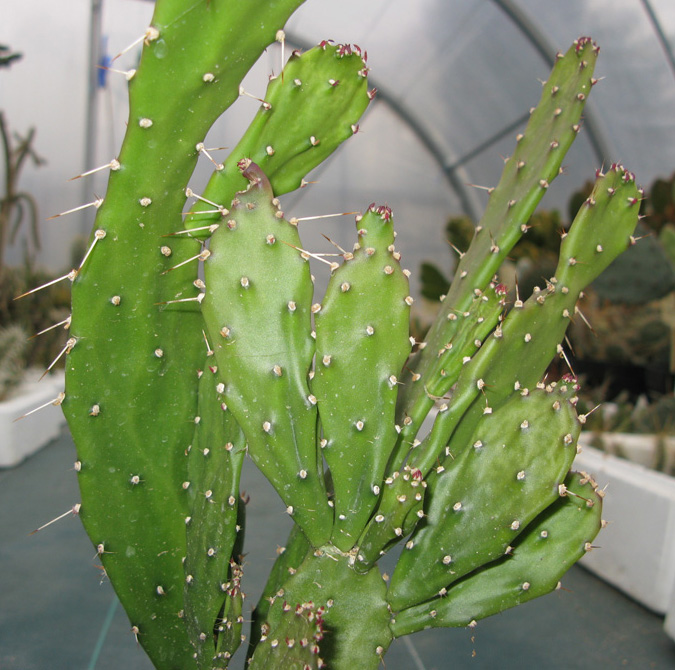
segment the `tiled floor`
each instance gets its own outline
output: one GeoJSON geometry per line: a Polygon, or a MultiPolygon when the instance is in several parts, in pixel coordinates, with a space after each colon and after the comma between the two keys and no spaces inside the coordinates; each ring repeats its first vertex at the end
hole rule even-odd
{"type": "MultiPolygon", "coordinates": [[[[151,670],[152,666],[134,640],[128,622],[111,589],[96,568],[95,553],[78,520],[71,515],[32,536],[30,531],[69,509],[79,500],[73,467],[74,447],[66,434],[17,468],[0,472],[0,670],[151,670]]],[[[432,630],[396,641],[386,657],[386,670],[491,670],[497,668],[582,670],[594,668],[675,669],[675,644],[663,632],[662,619],[637,605],[583,570],[575,567],[564,580],[564,590],[479,623],[475,630],[432,630]]],[[[255,602],[278,545],[284,543],[289,521],[271,489],[251,465],[245,472],[243,487],[251,494],[246,537],[247,558],[245,587],[250,607],[255,602]]]]}

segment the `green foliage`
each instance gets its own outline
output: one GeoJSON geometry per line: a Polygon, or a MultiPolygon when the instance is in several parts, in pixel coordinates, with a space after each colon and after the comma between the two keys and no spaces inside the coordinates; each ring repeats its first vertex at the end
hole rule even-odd
{"type": "MultiPolygon", "coordinates": [[[[35,268],[31,260],[27,257],[22,265],[15,267],[5,267],[0,273],[0,328],[15,324],[20,326],[28,334],[38,333],[52,327],[56,323],[61,323],[60,327],[45,332],[40,336],[27,340],[24,355],[25,366],[45,368],[51,364],[63,348],[63,328],[67,328],[67,320],[70,314],[70,291],[61,285],[53,285],[35,294],[31,300],[15,300],[16,296],[21,295],[33,287],[47,283],[54,279],[53,275],[35,268]]],[[[57,364],[62,366],[62,361],[57,364]]]]}
{"type": "Polygon", "coordinates": [[[597,405],[599,410],[589,414],[585,429],[595,432],[611,432],[666,435],[675,435],[675,398],[671,393],[649,399],[643,394],[633,401],[625,391],[612,401],[599,407],[597,402],[603,398],[597,394],[587,392],[583,394],[579,404],[580,411],[590,412],[597,405]]]}
{"type": "Polygon", "coordinates": [[[0,45],[0,67],[8,67],[12,62],[21,58],[23,54],[16,52],[12,52],[10,47],[4,45],[0,45]]]}
{"type": "Polygon", "coordinates": [[[659,239],[652,234],[647,226],[639,224],[636,230],[636,236],[641,238],[624,254],[615,260],[612,264],[593,284],[593,289],[600,299],[616,304],[639,305],[662,298],[675,290],[675,267],[669,259],[659,239]]]}
{"type": "MultiPolygon", "coordinates": [[[[52,324],[69,302],[69,295],[53,288],[37,302],[29,305],[14,302],[14,298],[26,291],[45,277],[44,273],[36,272],[33,266],[30,247],[38,249],[40,245],[37,205],[33,195],[19,189],[20,173],[29,160],[37,167],[46,163],[34,149],[35,128],[31,128],[25,136],[10,132],[10,125],[0,110],[0,138],[3,166],[2,172],[3,184],[0,193],[0,324],[7,339],[20,332],[24,333],[19,366],[15,347],[6,340],[7,358],[13,358],[13,372],[4,378],[1,388],[22,371],[24,365],[39,365],[48,366],[62,347],[58,334],[53,334],[40,341],[27,342],[27,333],[39,332],[52,324]],[[8,267],[5,258],[8,246],[17,242],[19,231],[28,227],[27,235],[24,240],[24,265],[17,267],[8,267]]],[[[0,67],[8,67],[23,56],[0,44],[0,67]]]]}
{"type": "Polygon", "coordinates": [[[0,400],[5,399],[8,393],[21,381],[24,370],[24,358],[27,340],[26,332],[18,325],[14,324],[6,327],[0,328],[0,400]]]}
{"type": "Polygon", "coordinates": [[[668,178],[657,178],[652,184],[649,190],[649,197],[645,203],[645,211],[648,227],[655,233],[660,234],[665,226],[675,224],[675,173],[668,178]]]}
{"type": "Polygon", "coordinates": [[[504,317],[505,288],[492,277],[518,241],[578,131],[598,50],[589,38],[580,38],[558,61],[464,255],[437,320],[423,345],[409,339],[411,297],[395,244],[391,209],[370,204],[356,220],[355,248],[330,264],[328,293],[318,303],[297,220],[282,213],[277,195],[302,185],[305,174],[358,128],[358,118],[368,104],[365,58],[359,48],[325,42],[305,54],[292,56],[283,74],[272,80],[262,107],[245,136],[207,186],[209,204],[200,199],[181,223],[187,185],[209,126],[237,94],[239,82],[300,1],[281,0],[262,9],[235,1],[192,4],[187,13],[179,0],[159,0],[138,70],[130,85],[130,121],[117,168],[113,170],[86,257],[73,277],[73,312],[64,408],[77,446],[82,521],[127,612],[135,634],[158,668],[226,668],[241,639],[244,503],[238,494],[240,465],[247,452],[273,485],[295,524],[255,610],[249,657],[252,668],[377,668],[394,637],[435,625],[462,625],[467,611],[475,621],[554,589],[560,576],[589,546],[599,527],[600,506],[592,481],[568,474],[579,428],[575,381],[540,383],[549,361],[556,355],[580,293],[628,245],[637,220],[639,192],[632,174],[617,164],[601,175],[563,242],[554,278],[504,317]],[[389,585],[379,571],[379,556],[400,541],[406,547],[389,585]],[[436,405],[428,435],[420,429],[436,405]],[[457,617],[446,607],[457,592],[457,617]],[[551,542],[538,541],[549,528],[551,542]]]}
{"type": "Polygon", "coordinates": [[[2,143],[2,153],[4,164],[3,172],[4,176],[3,192],[0,198],[0,274],[4,270],[6,247],[15,241],[18,232],[24,222],[29,228],[29,234],[35,247],[39,249],[40,243],[38,225],[37,205],[32,195],[24,191],[19,190],[18,184],[21,171],[28,159],[32,161],[34,165],[39,166],[45,162],[36,152],[33,146],[35,129],[31,128],[25,137],[15,134],[12,138],[5,116],[0,110],[0,139],[2,143]]]}

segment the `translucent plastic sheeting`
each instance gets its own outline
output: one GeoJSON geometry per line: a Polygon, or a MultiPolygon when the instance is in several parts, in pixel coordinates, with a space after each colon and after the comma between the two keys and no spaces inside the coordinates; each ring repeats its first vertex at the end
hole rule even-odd
{"type": "MultiPolygon", "coordinates": [[[[646,185],[657,176],[670,174],[675,168],[675,66],[669,64],[668,53],[659,40],[658,28],[669,38],[671,55],[675,44],[675,4],[668,0],[568,0],[564,3],[553,0],[348,0],[338,3],[327,0],[310,1],[303,6],[289,24],[289,32],[305,40],[326,31],[336,39],[354,41],[368,49],[374,77],[387,97],[394,99],[420,134],[433,140],[441,169],[465,172],[460,182],[484,183],[485,175],[491,175],[498,157],[489,141],[516,125],[539,96],[538,80],[545,79],[556,51],[566,49],[579,35],[591,35],[602,48],[597,74],[604,79],[591,96],[587,127],[579,142],[591,143],[591,150],[575,153],[591,162],[568,164],[570,176],[557,205],[604,161],[624,160],[646,185]]],[[[481,197],[471,193],[468,206],[481,209],[481,197]]],[[[517,130],[506,133],[511,139],[517,130]]]]}
{"type": "MultiPolygon", "coordinates": [[[[417,290],[417,271],[422,260],[430,260],[446,269],[452,264],[443,229],[448,216],[467,213],[478,217],[486,204],[486,194],[468,184],[495,185],[505,156],[510,154],[530,107],[536,103],[556,52],[565,49],[579,36],[591,35],[602,48],[596,74],[603,79],[593,90],[581,135],[565,161],[566,174],[554,182],[541,206],[560,209],[566,220],[569,195],[594,176],[596,168],[620,160],[646,185],[675,171],[675,3],[671,0],[370,0],[307,0],[287,25],[288,47],[307,47],[325,39],[358,44],[367,51],[372,80],[380,92],[361,123],[362,131],[311,177],[320,183],[285,197],[284,209],[297,216],[364,209],[371,201],[392,205],[399,226],[398,244],[417,290]]],[[[3,108],[19,127],[37,125],[39,145],[51,165],[25,174],[25,187],[38,195],[51,194],[48,202],[39,202],[45,216],[81,203],[80,186],[73,186],[68,197],[62,182],[73,173],[73,155],[82,156],[81,144],[84,128],[86,79],[79,66],[86,51],[90,0],[74,0],[66,21],[63,8],[49,0],[35,0],[30,6],[1,0],[7,20],[0,31],[0,41],[25,52],[25,58],[0,76],[3,108]],[[37,8],[43,25],[51,28],[34,39],[37,8]],[[62,92],[53,92],[57,80],[62,92]]],[[[107,88],[100,91],[95,166],[112,159],[125,129],[126,81],[111,74],[107,88]]],[[[102,32],[111,56],[144,32],[152,10],[150,2],[103,0],[102,32]]],[[[257,108],[255,101],[241,99],[209,133],[208,146],[233,146],[257,108]]],[[[306,224],[312,250],[329,251],[320,231],[344,246],[352,244],[354,227],[350,216],[333,221],[306,224]]],[[[67,240],[73,228],[65,221],[57,233],[45,232],[46,264],[57,268],[67,263],[67,240]]],[[[262,96],[269,73],[280,69],[280,48],[271,47],[245,83],[247,89],[262,96]]],[[[207,180],[210,165],[201,162],[193,179],[195,190],[207,180]]],[[[87,183],[88,194],[104,193],[105,177],[100,175],[87,183]]],[[[139,54],[134,50],[115,63],[122,69],[133,67],[139,54]]],[[[80,228],[90,228],[91,216],[80,228]]]]}
{"type": "MultiPolygon", "coordinates": [[[[339,173],[357,190],[366,192],[372,184],[372,199],[388,200],[398,215],[401,247],[412,269],[417,271],[420,259],[430,259],[442,266],[449,264],[451,255],[443,247],[443,221],[452,214],[480,215],[486,202],[486,195],[468,184],[495,185],[501,170],[501,156],[509,155],[530,107],[537,101],[557,51],[566,50],[575,38],[590,34],[602,48],[596,74],[602,81],[593,91],[584,121],[584,129],[565,161],[566,174],[558,179],[545,198],[541,207],[559,209],[566,220],[569,195],[593,177],[597,167],[622,160],[646,187],[657,177],[670,175],[675,169],[675,65],[671,61],[675,43],[675,4],[669,0],[565,0],[368,0],[342,0],[309,0],[293,17],[286,32],[304,45],[322,37],[357,43],[368,51],[373,80],[381,92],[363,124],[364,137],[358,138],[363,158],[339,173]],[[381,107],[388,107],[387,122],[381,122],[381,107]]],[[[346,151],[335,163],[354,154],[346,151]]]]}

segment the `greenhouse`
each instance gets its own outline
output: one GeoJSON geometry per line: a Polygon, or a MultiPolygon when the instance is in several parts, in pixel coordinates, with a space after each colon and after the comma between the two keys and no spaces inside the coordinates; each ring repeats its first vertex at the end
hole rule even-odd
{"type": "Polygon", "coordinates": [[[675,6],[670,0],[264,0],[85,0],[0,2],[0,449],[1,549],[0,668],[171,669],[223,668],[518,668],[673,667],[675,652],[675,6]]]}

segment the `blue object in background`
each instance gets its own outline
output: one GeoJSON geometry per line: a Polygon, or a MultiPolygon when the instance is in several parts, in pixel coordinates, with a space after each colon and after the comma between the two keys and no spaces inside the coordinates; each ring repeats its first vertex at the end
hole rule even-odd
{"type": "Polygon", "coordinates": [[[107,52],[107,36],[103,36],[101,54],[98,64],[97,75],[97,87],[102,89],[106,88],[107,82],[108,69],[112,65],[112,60],[110,56],[107,52]]]}

